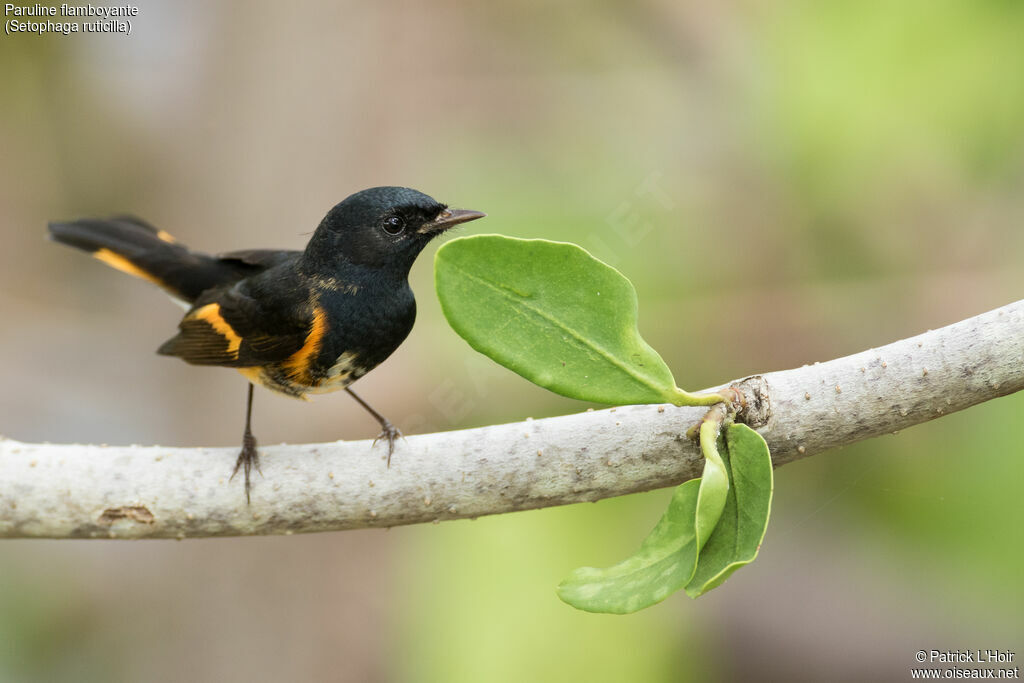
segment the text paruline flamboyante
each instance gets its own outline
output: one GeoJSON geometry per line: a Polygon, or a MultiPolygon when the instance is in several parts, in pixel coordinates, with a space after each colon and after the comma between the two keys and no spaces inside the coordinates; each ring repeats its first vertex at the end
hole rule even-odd
{"type": "Polygon", "coordinates": [[[91,5],[71,5],[64,3],[58,6],[37,4],[25,6],[20,6],[9,3],[5,3],[5,15],[32,17],[99,17],[103,18],[120,17],[133,17],[138,15],[139,7],[128,4],[119,6],[91,5]]]}

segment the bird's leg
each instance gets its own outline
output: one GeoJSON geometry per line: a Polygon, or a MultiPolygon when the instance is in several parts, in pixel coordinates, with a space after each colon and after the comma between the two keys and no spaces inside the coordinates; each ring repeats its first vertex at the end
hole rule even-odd
{"type": "Polygon", "coordinates": [[[380,438],[386,438],[388,442],[388,446],[387,467],[390,467],[391,457],[394,451],[396,439],[402,435],[400,431],[385,417],[377,411],[350,388],[346,386],[346,391],[366,410],[378,421],[382,428],[382,432],[377,437],[374,441],[374,446],[380,438]]]}
{"type": "Polygon", "coordinates": [[[259,464],[258,452],[256,446],[256,440],[251,430],[251,418],[253,395],[253,384],[249,382],[248,390],[245,429],[243,436],[243,444],[230,479],[233,479],[240,469],[244,469],[245,483],[245,489],[247,504],[251,504],[250,495],[251,486],[250,473],[254,467],[262,475],[259,464]]]}

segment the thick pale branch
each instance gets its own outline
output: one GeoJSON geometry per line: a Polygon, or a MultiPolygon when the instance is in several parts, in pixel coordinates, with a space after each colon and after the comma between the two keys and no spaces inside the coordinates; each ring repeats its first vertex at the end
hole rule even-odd
{"type": "MultiPolygon", "coordinates": [[[[0,537],[167,538],[306,532],[389,526],[479,516],[597,499],[672,485],[699,475],[703,462],[695,444],[683,436],[706,409],[665,406],[632,406],[467,430],[414,436],[399,442],[390,470],[385,468],[383,447],[366,441],[263,447],[263,478],[256,475],[251,506],[246,506],[242,483],[227,481],[238,450],[226,448],[121,447],[33,444],[0,439],[0,537]]],[[[739,383],[749,403],[741,418],[756,427],[770,445],[775,465],[911,426],[1024,388],[1024,302],[1018,302],[941,329],[833,361],[748,378],[739,383]]]]}

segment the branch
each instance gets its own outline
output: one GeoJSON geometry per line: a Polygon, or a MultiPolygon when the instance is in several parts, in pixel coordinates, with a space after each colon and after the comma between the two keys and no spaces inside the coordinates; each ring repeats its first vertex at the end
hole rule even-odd
{"type": "MultiPolygon", "coordinates": [[[[242,483],[228,480],[238,449],[26,444],[0,437],[0,537],[95,538],[173,538],[305,532],[391,526],[463,518],[588,501],[673,485],[701,474],[702,458],[696,445],[682,436],[706,411],[668,406],[631,406],[466,430],[413,436],[399,442],[390,470],[384,467],[382,446],[367,441],[262,447],[263,478],[255,476],[251,506],[246,506],[242,483]]],[[[832,361],[748,378],[738,383],[749,405],[739,416],[766,437],[776,466],[836,447],[902,429],[1024,388],[1024,300],[922,335],[832,361]]]]}

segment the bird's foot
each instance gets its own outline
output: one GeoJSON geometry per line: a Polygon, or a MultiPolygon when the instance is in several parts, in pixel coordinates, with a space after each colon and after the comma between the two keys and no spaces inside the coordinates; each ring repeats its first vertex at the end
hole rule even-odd
{"type": "Polygon", "coordinates": [[[250,504],[251,478],[250,474],[253,467],[262,477],[262,472],[260,468],[258,452],[256,446],[256,438],[250,433],[243,435],[243,445],[238,457],[232,474],[229,480],[233,479],[240,469],[244,471],[245,483],[245,492],[248,505],[250,504]]]}
{"type": "Polygon", "coordinates": [[[380,439],[387,439],[388,444],[387,467],[390,468],[391,457],[395,449],[395,441],[402,436],[401,432],[388,420],[385,419],[381,421],[382,431],[375,439],[373,443],[374,447],[380,439]]]}

